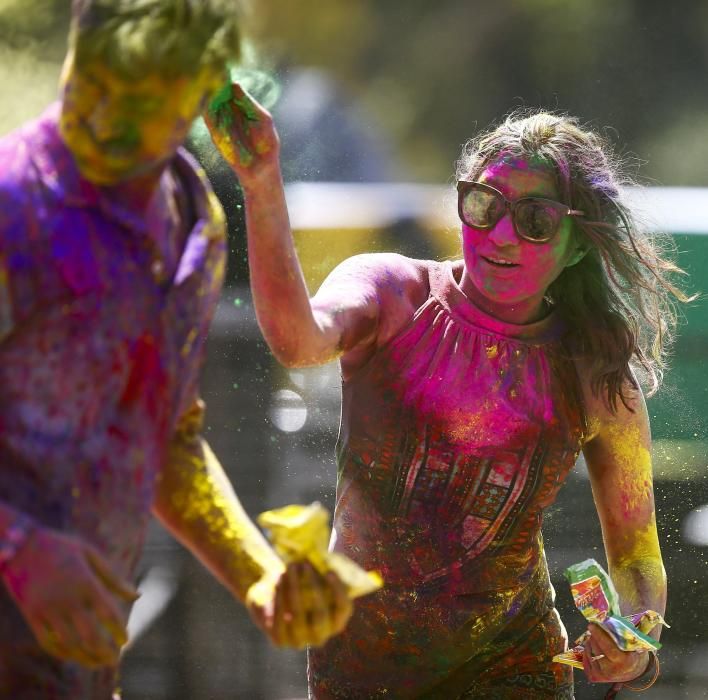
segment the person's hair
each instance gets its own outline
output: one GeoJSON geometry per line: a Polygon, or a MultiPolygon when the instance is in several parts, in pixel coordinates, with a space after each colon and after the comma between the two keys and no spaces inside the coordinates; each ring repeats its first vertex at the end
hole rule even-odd
{"type": "Polygon", "coordinates": [[[624,388],[628,385],[637,388],[633,367],[646,377],[649,396],[660,386],[677,319],[676,302],[690,300],[676,285],[674,277],[682,272],[672,260],[673,246],[670,236],[641,228],[623,198],[622,188],[633,183],[624,172],[624,163],[607,139],[580,125],[577,119],[544,111],[512,113],[497,127],[469,141],[457,163],[457,179],[476,179],[488,164],[502,155],[540,160],[548,165],[555,178],[561,200],[571,208],[582,210],[586,215],[573,218],[578,244],[588,251],[580,262],[564,269],[547,291],[548,299],[565,320],[568,329],[567,344],[574,356],[585,358],[591,368],[591,381],[594,394],[604,396],[612,410],[616,411],[618,398],[627,404],[624,388]]]}
{"type": "Polygon", "coordinates": [[[203,67],[221,70],[229,63],[238,61],[241,53],[240,15],[237,0],[73,0],[69,45],[75,50],[77,61],[97,59],[126,79],[136,79],[155,72],[167,77],[197,74],[203,67]]]}

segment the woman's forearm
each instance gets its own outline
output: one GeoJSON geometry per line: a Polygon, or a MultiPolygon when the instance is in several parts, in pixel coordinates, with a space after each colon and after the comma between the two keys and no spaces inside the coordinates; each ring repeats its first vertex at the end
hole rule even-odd
{"type": "Polygon", "coordinates": [[[312,311],[309,294],[297,255],[291,231],[280,169],[275,165],[259,172],[256,180],[242,183],[244,190],[251,290],[258,322],[267,343],[277,358],[286,365],[320,362],[325,340],[312,311]]]}
{"type": "MultiPolygon", "coordinates": [[[[610,562],[610,575],[619,595],[622,613],[626,615],[651,609],[664,616],[667,596],[667,582],[665,570],[660,556],[646,556],[626,561],[613,566],[610,562]]],[[[652,631],[652,636],[658,639],[661,631],[661,624],[652,631]]]]}

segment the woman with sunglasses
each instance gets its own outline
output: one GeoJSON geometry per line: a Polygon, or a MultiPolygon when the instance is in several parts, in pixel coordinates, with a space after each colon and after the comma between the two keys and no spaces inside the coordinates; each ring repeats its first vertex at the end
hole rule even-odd
{"type": "MultiPolygon", "coordinates": [[[[454,262],[420,261],[393,254],[356,255],[333,270],[314,297],[310,299],[293,245],[278,161],[278,139],[268,114],[234,85],[233,125],[228,134],[213,128],[213,136],[241,182],[245,195],[252,290],[259,324],[275,356],[289,368],[340,360],[343,383],[343,407],[337,455],[339,469],[332,547],[385,577],[385,589],[359,601],[347,630],[310,654],[308,675],[312,698],[472,698],[476,699],[573,698],[572,669],[551,661],[568,643],[554,603],[541,537],[541,520],[582,450],[585,454],[611,572],[625,614],[649,609],[664,613],[666,584],[655,524],[648,417],[633,367],[639,368],[653,391],[659,384],[663,355],[673,323],[672,300],[685,298],[669,280],[677,270],[636,226],[624,204],[606,145],[572,119],[545,113],[512,117],[466,146],[456,171],[463,258],[454,262]]],[[[658,663],[645,653],[621,653],[600,628],[594,627],[585,654],[585,671],[591,681],[642,684],[658,663]]]]}

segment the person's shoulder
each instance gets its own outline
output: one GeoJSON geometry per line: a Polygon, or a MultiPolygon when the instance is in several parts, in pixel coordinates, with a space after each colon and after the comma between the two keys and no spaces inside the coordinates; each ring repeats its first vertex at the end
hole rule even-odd
{"type": "Polygon", "coordinates": [[[430,271],[437,264],[432,261],[411,258],[395,253],[373,253],[356,256],[346,262],[362,276],[367,276],[371,281],[370,290],[380,311],[378,345],[384,344],[410,322],[416,312],[426,301],[430,294],[430,271]]]}
{"type": "MultiPolygon", "coordinates": [[[[31,149],[28,137],[27,127],[21,127],[0,138],[0,194],[3,204],[21,200],[26,193],[26,181],[31,178],[31,149]]],[[[2,213],[12,213],[6,211],[2,213]]]]}
{"type": "Polygon", "coordinates": [[[406,257],[396,253],[383,252],[359,254],[346,259],[336,266],[323,285],[325,289],[332,286],[350,288],[372,299],[384,313],[397,312],[402,307],[416,309],[426,301],[430,290],[428,268],[431,262],[406,257]]]}
{"type": "Polygon", "coordinates": [[[588,356],[576,356],[573,360],[578,375],[587,425],[587,433],[585,442],[593,440],[600,432],[602,427],[619,423],[632,422],[636,419],[640,420],[646,412],[644,395],[638,378],[635,372],[629,366],[629,375],[622,384],[622,396],[616,396],[612,404],[609,398],[606,383],[596,381],[596,363],[588,356]]]}
{"type": "Polygon", "coordinates": [[[46,150],[51,145],[50,141],[58,141],[58,103],[51,105],[40,115],[22,124],[0,137],[0,156],[3,166],[0,177],[17,176],[24,173],[29,164],[33,162],[38,154],[46,150]]]}
{"type": "Polygon", "coordinates": [[[178,172],[181,177],[194,178],[195,183],[201,188],[212,190],[207,174],[197,159],[184,145],[180,145],[176,150],[173,158],[171,162],[178,172]]]}
{"type": "Polygon", "coordinates": [[[51,142],[52,131],[56,132],[56,116],[51,108],[39,117],[22,125],[0,138],[0,231],[7,230],[9,222],[24,219],[36,212],[35,200],[41,184],[42,176],[42,168],[51,168],[51,142]]]}
{"type": "Polygon", "coordinates": [[[404,285],[411,288],[427,285],[429,261],[414,259],[395,253],[385,252],[377,253],[362,253],[346,259],[335,268],[335,273],[348,276],[352,275],[369,280],[379,286],[387,287],[393,285],[397,286],[404,285]]]}

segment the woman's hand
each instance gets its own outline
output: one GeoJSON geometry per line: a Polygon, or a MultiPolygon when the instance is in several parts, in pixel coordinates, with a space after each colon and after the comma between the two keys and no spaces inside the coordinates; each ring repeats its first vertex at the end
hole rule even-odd
{"type": "Polygon", "coordinates": [[[245,187],[260,176],[263,172],[279,168],[279,139],[270,113],[255,100],[236,82],[224,87],[212,100],[204,114],[204,118],[214,143],[223,157],[232,168],[240,181],[241,185],[245,187]]]}
{"type": "Polygon", "coordinates": [[[104,558],[95,548],[79,539],[45,528],[37,528],[31,532],[23,546],[4,569],[3,578],[7,588],[42,648],[48,653],[58,658],[78,663],[91,668],[117,665],[121,648],[127,641],[126,625],[128,610],[126,603],[133,603],[138,596],[137,591],[129,584],[118,577],[104,558]]]}
{"type": "Polygon", "coordinates": [[[309,645],[319,646],[344,629],[353,611],[353,604],[347,595],[346,588],[333,571],[324,576],[318,573],[310,563],[305,561],[290,563],[282,573],[276,576],[266,576],[251,586],[247,594],[246,605],[253,619],[275,645],[300,649],[309,645]]]}
{"type": "Polygon", "coordinates": [[[647,668],[649,661],[649,652],[621,651],[607,632],[597,625],[590,624],[588,630],[589,636],[584,643],[583,665],[587,677],[592,683],[605,682],[613,683],[631,681],[642,675],[647,668]]]}

